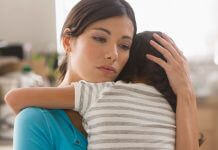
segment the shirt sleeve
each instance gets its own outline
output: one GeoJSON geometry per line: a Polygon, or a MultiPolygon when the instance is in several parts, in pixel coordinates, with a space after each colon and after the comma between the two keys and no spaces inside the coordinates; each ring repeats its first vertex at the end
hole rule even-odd
{"type": "Polygon", "coordinates": [[[82,80],[81,81],[72,83],[75,89],[75,106],[74,110],[79,112],[83,117],[84,115],[87,111],[88,110],[97,102],[101,95],[103,91],[106,87],[109,87],[114,83],[110,82],[96,83],[92,83],[82,80]]]}
{"type": "Polygon", "coordinates": [[[47,123],[42,113],[39,108],[27,108],[23,110],[16,116],[14,127],[13,146],[13,150],[52,150],[53,148],[52,146],[54,145],[53,142],[47,123]]]}

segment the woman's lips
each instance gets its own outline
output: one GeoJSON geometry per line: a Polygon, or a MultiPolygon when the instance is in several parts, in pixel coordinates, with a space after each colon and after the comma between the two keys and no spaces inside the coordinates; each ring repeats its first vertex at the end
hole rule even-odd
{"type": "Polygon", "coordinates": [[[106,73],[116,73],[116,71],[113,67],[109,66],[100,66],[102,67],[97,67],[98,69],[106,73]]]}

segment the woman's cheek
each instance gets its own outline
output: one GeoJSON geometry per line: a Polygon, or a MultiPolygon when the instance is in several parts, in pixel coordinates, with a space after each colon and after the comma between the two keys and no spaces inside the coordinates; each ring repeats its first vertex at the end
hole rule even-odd
{"type": "Polygon", "coordinates": [[[103,50],[97,46],[93,44],[90,44],[89,47],[86,48],[85,51],[87,58],[88,59],[92,61],[95,61],[100,58],[100,60],[103,56],[104,58],[103,50]]]}
{"type": "Polygon", "coordinates": [[[122,62],[121,63],[123,68],[127,62],[129,58],[129,52],[125,52],[127,53],[124,53],[122,58],[121,59],[122,62]]]}

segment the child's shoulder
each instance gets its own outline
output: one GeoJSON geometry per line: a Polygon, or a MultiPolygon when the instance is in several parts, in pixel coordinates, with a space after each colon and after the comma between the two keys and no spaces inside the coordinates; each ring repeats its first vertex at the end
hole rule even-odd
{"type": "Polygon", "coordinates": [[[116,83],[114,81],[110,81],[100,82],[92,82],[84,80],[79,80],[81,81],[73,82],[71,83],[73,84],[77,83],[78,84],[84,84],[97,86],[100,85],[113,85],[116,83]]]}
{"type": "Polygon", "coordinates": [[[95,89],[101,90],[105,88],[111,87],[116,84],[114,83],[116,82],[110,81],[104,82],[100,82],[96,83],[98,82],[94,83],[96,82],[91,82],[83,80],[79,80],[81,81],[73,82],[70,84],[73,85],[76,87],[85,87],[95,89]]]}
{"type": "Polygon", "coordinates": [[[116,84],[113,85],[121,87],[122,89],[122,87],[128,90],[128,89],[130,90],[134,89],[135,90],[146,91],[151,92],[155,94],[161,95],[159,91],[158,91],[152,86],[147,84],[141,83],[136,83],[130,82],[128,83],[120,80],[114,83],[116,84]]]}

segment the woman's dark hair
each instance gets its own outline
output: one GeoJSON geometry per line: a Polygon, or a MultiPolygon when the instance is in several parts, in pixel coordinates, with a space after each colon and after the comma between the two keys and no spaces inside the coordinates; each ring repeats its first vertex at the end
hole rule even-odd
{"type": "MultiPolygon", "coordinates": [[[[82,0],[76,4],[69,13],[65,22],[62,29],[61,36],[61,37],[68,36],[77,37],[81,34],[82,34],[85,29],[91,24],[97,21],[108,18],[118,16],[126,16],[131,20],[134,27],[134,37],[137,29],[136,24],[134,12],[131,6],[124,0],[82,0]],[[66,33],[64,31],[69,27],[70,31],[66,33]]],[[[68,61],[67,62],[67,57],[66,55],[58,69],[60,73],[60,76],[59,81],[62,81],[66,73],[67,69],[67,65],[68,61]]]]}
{"type": "MultiPolygon", "coordinates": [[[[138,81],[154,87],[159,91],[168,102],[170,105],[173,111],[176,112],[177,100],[176,96],[171,87],[168,78],[164,69],[160,66],[154,62],[146,58],[146,54],[150,54],[154,56],[158,57],[166,61],[166,60],[163,55],[150,45],[150,40],[154,40],[158,43],[153,37],[153,34],[156,33],[162,37],[162,33],[160,32],[144,31],[146,32],[139,33],[136,35],[131,49],[129,59],[127,63],[122,71],[115,81],[120,80],[127,82],[134,82],[138,81]]],[[[199,145],[201,146],[203,144],[204,140],[204,135],[201,133],[199,141],[199,145]]]]}

